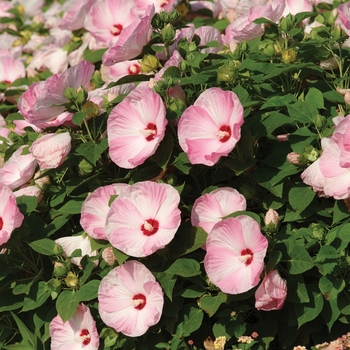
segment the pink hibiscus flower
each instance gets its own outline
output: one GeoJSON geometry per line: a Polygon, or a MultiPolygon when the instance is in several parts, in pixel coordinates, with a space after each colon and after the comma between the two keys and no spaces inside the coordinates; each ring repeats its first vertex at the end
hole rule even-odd
{"type": "Polygon", "coordinates": [[[99,336],[95,322],[88,307],[81,303],[78,307],[75,313],[68,321],[64,322],[58,314],[51,322],[49,327],[51,340],[51,350],[97,350],[99,347],[99,336]]]}
{"type": "Polygon", "coordinates": [[[135,3],[139,11],[140,12],[144,12],[147,8],[148,6],[153,5],[155,6],[155,11],[158,13],[162,11],[170,12],[170,11],[174,10],[174,6],[175,0],[135,0],[135,3]]]}
{"type": "Polygon", "coordinates": [[[260,228],[257,222],[248,216],[243,215],[235,218],[229,218],[218,223],[214,226],[208,237],[206,244],[207,253],[204,260],[204,266],[208,276],[212,283],[219,287],[224,293],[233,294],[237,294],[245,292],[256,286],[260,280],[260,274],[264,267],[264,259],[268,244],[267,238],[261,234],[260,228]]]}
{"type": "Polygon", "coordinates": [[[20,227],[23,221],[24,217],[22,213],[20,213],[16,203],[16,198],[12,192],[10,188],[5,185],[0,181],[0,199],[1,197],[0,206],[0,246],[4,244],[9,240],[14,229],[20,227]]]}
{"type": "Polygon", "coordinates": [[[18,59],[13,57],[0,57],[0,82],[3,82],[7,84],[11,84],[12,83],[16,80],[20,78],[24,78],[26,75],[26,73],[24,65],[21,60],[18,59]]]}
{"type": "Polygon", "coordinates": [[[235,93],[217,88],[213,87],[206,90],[200,95],[193,105],[185,110],[180,119],[178,126],[178,135],[180,146],[187,154],[189,159],[192,164],[202,164],[210,166],[214,165],[219,160],[221,156],[227,156],[233,149],[241,136],[241,126],[243,123],[243,107],[235,93]]]}
{"type": "Polygon", "coordinates": [[[23,185],[33,178],[37,164],[36,160],[31,153],[22,155],[22,151],[27,146],[21,146],[15,151],[9,159],[8,159],[0,170],[0,183],[8,186],[12,190],[17,188],[23,185]]]}
{"type": "Polygon", "coordinates": [[[85,232],[90,236],[95,239],[101,239],[108,240],[105,231],[105,226],[106,218],[110,208],[109,203],[112,195],[119,195],[123,190],[130,185],[119,183],[121,184],[113,184],[105,186],[99,187],[88,196],[85,200],[82,206],[80,223],[85,232]]]}
{"type": "Polygon", "coordinates": [[[83,61],[75,66],[68,69],[63,74],[56,74],[50,77],[45,81],[38,82],[31,85],[27,91],[21,96],[18,102],[18,107],[21,113],[28,122],[40,127],[46,126],[50,122],[65,112],[65,107],[62,105],[70,102],[64,95],[65,90],[69,87],[76,89],[80,88],[82,86],[86,88],[90,85],[90,79],[94,71],[94,66],[87,61],[83,61]]]}
{"type": "Polygon", "coordinates": [[[173,238],[181,222],[180,211],[178,207],[180,199],[179,193],[171,186],[167,184],[146,181],[136,183],[123,190],[119,196],[112,203],[106,221],[106,234],[109,240],[112,245],[126,254],[136,257],[145,257],[166,246],[173,238]]]}
{"type": "Polygon", "coordinates": [[[100,284],[98,293],[99,311],[101,318],[105,324],[126,335],[132,337],[143,335],[148,329],[159,321],[161,316],[164,302],[163,292],[159,284],[155,279],[151,272],[140,262],[131,260],[111,270],[102,280],[100,284]]]}
{"type": "Polygon", "coordinates": [[[116,81],[125,76],[130,75],[134,75],[141,74],[141,66],[138,61],[139,60],[134,60],[130,61],[120,62],[114,65],[110,66],[106,66],[102,65],[101,68],[101,76],[104,82],[116,81]]]}
{"type": "Polygon", "coordinates": [[[33,143],[29,150],[37,161],[41,170],[48,169],[52,169],[56,168],[62,164],[70,152],[71,148],[71,137],[69,131],[64,133],[54,134],[47,134],[42,136],[33,143]]]}
{"type": "Polygon", "coordinates": [[[275,269],[269,273],[269,274],[265,276],[262,282],[257,289],[255,293],[255,306],[257,310],[269,311],[274,310],[280,310],[283,306],[287,296],[287,285],[285,280],[280,277],[279,273],[275,269]]]}
{"type": "Polygon", "coordinates": [[[93,4],[88,13],[85,19],[84,26],[96,40],[105,44],[105,46],[116,44],[121,36],[122,30],[132,24],[139,19],[134,2],[129,0],[103,0],[93,4]]]}
{"type": "Polygon", "coordinates": [[[342,28],[346,33],[346,34],[350,36],[350,3],[348,2],[339,5],[337,11],[338,9],[338,19],[340,23],[342,28]]]}
{"type": "Polygon", "coordinates": [[[122,61],[129,60],[133,59],[142,53],[143,48],[150,40],[152,34],[151,21],[155,13],[154,5],[147,7],[145,15],[139,20],[134,21],[133,23],[128,26],[124,28],[119,37],[117,44],[113,46],[108,50],[107,50],[103,56],[102,61],[104,65],[109,66],[122,61]]]}
{"type": "Polygon", "coordinates": [[[120,167],[130,169],[144,163],[146,159],[155,153],[158,146],[165,134],[165,129],[167,124],[165,107],[161,97],[145,84],[141,84],[135,89],[120,103],[111,111],[107,123],[107,130],[109,145],[109,152],[112,160],[120,167]]]}
{"type": "Polygon", "coordinates": [[[209,234],[215,224],[221,221],[224,217],[237,211],[246,211],[246,198],[236,190],[228,187],[222,187],[224,188],[219,188],[196,199],[192,208],[191,217],[191,222],[193,226],[200,226],[209,234]]]}

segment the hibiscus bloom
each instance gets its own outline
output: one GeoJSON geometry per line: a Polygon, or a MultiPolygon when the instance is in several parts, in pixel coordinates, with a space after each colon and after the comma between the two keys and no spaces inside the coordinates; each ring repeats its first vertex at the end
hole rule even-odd
{"type": "Polygon", "coordinates": [[[167,124],[165,107],[161,97],[146,85],[142,84],[136,88],[120,103],[111,111],[107,123],[107,130],[109,145],[109,151],[112,160],[120,167],[130,169],[144,163],[146,159],[155,153],[158,146],[165,134],[165,129],[167,124]]]}
{"type": "Polygon", "coordinates": [[[18,59],[13,57],[0,57],[0,82],[3,82],[7,84],[11,84],[12,83],[16,80],[20,78],[24,78],[26,75],[25,69],[24,65],[21,60],[18,59]]]}
{"type": "Polygon", "coordinates": [[[98,293],[99,311],[101,318],[105,324],[126,335],[131,337],[135,337],[145,334],[148,328],[158,323],[161,316],[164,302],[163,293],[161,287],[152,274],[143,264],[137,261],[131,260],[111,270],[102,280],[100,284],[98,293]]]}
{"type": "Polygon", "coordinates": [[[279,273],[275,269],[268,274],[264,278],[262,282],[257,289],[255,293],[255,306],[257,310],[269,311],[274,310],[279,310],[283,307],[285,300],[287,296],[287,285],[285,280],[280,277],[279,273]]]}
{"type": "Polygon", "coordinates": [[[109,66],[114,64],[120,62],[133,59],[142,53],[143,48],[150,40],[152,34],[151,21],[155,13],[154,5],[148,6],[144,17],[139,20],[134,21],[133,23],[123,29],[123,30],[120,34],[118,42],[105,52],[103,56],[102,61],[104,65],[109,66]]]}
{"type": "Polygon", "coordinates": [[[182,115],[179,121],[178,128],[178,135],[180,146],[187,154],[189,159],[192,164],[202,164],[210,166],[214,165],[219,160],[221,156],[227,156],[233,149],[241,136],[241,126],[243,123],[243,107],[236,94],[230,91],[225,91],[219,88],[214,87],[206,90],[200,95],[193,105],[187,108],[182,115]]]}
{"type": "Polygon", "coordinates": [[[1,197],[0,206],[0,246],[4,244],[9,240],[14,229],[20,227],[23,221],[24,217],[20,212],[17,206],[16,202],[16,198],[9,187],[0,182],[0,199],[1,197]]]}
{"type": "Polygon", "coordinates": [[[180,198],[179,193],[171,186],[167,184],[145,181],[136,183],[123,190],[119,196],[112,203],[106,221],[106,234],[110,242],[114,247],[131,256],[138,257],[145,257],[166,246],[173,238],[181,222],[179,206],[180,198]]]}
{"type": "Polygon", "coordinates": [[[206,244],[207,253],[204,260],[204,266],[208,276],[212,283],[219,287],[224,293],[233,294],[244,293],[257,285],[260,280],[260,274],[264,267],[264,259],[268,244],[267,238],[261,234],[260,228],[257,222],[248,216],[243,215],[235,218],[229,218],[218,223],[214,226],[208,237],[206,244]]]}
{"type": "Polygon", "coordinates": [[[99,336],[95,322],[88,307],[81,303],[78,307],[74,315],[67,321],[63,322],[62,318],[58,315],[52,320],[49,327],[51,340],[51,350],[97,350],[99,347],[99,336]]]}
{"type": "Polygon", "coordinates": [[[200,226],[209,234],[215,224],[221,221],[224,217],[237,211],[246,211],[246,198],[236,190],[228,187],[222,187],[224,188],[219,188],[209,193],[203,195],[196,199],[192,208],[191,217],[191,222],[193,226],[200,226]]]}
{"type": "Polygon", "coordinates": [[[110,184],[112,185],[103,186],[98,188],[89,195],[85,200],[82,206],[80,223],[82,227],[88,235],[95,239],[103,239],[108,240],[105,232],[105,226],[106,218],[110,208],[109,203],[111,199],[111,196],[119,195],[123,189],[127,188],[130,185],[124,184],[110,184]]]}
{"type": "Polygon", "coordinates": [[[17,188],[23,185],[32,179],[33,175],[34,175],[37,164],[36,160],[31,153],[25,154],[21,154],[26,146],[25,145],[19,147],[5,163],[0,170],[0,183],[8,186],[12,190],[17,188]]]}
{"type": "Polygon", "coordinates": [[[41,170],[48,169],[52,169],[56,168],[62,164],[68,155],[71,149],[71,137],[69,131],[64,133],[54,134],[47,134],[42,136],[33,143],[29,150],[37,161],[41,170]]]}

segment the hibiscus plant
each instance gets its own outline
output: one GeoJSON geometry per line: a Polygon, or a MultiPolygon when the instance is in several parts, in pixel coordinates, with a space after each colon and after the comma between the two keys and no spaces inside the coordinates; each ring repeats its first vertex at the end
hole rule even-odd
{"type": "Polygon", "coordinates": [[[350,347],[350,75],[350,2],[339,0],[98,0],[2,0],[0,8],[0,349],[25,350],[208,349],[341,349],[350,347]]]}

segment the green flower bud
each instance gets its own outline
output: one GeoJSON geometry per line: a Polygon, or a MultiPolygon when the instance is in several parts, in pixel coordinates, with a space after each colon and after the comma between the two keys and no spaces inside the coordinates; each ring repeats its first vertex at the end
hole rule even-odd
{"type": "Polygon", "coordinates": [[[63,248],[57,243],[56,243],[53,249],[53,254],[59,256],[57,255],[62,255],[63,253],[63,248]]]}
{"type": "Polygon", "coordinates": [[[176,9],[180,15],[181,17],[185,17],[188,13],[190,9],[190,5],[187,3],[180,3],[176,8],[176,9]]]}
{"type": "Polygon", "coordinates": [[[316,149],[311,145],[307,145],[304,150],[302,155],[309,161],[313,162],[317,160],[318,159],[320,155],[320,151],[316,149]]]}
{"type": "Polygon", "coordinates": [[[234,81],[236,75],[235,73],[235,69],[234,67],[226,66],[220,66],[217,72],[217,78],[219,82],[229,83],[234,81]]]}
{"type": "Polygon", "coordinates": [[[146,55],[145,54],[140,62],[142,71],[142,73],[147,73],[151,72],[155,70],[159,67],[160,64],[158,58],[153,55],[147,54],[146,55]]]}
{"type": "Polygon", "coordinates": [[[188,65],[186,61],[184,60],[183,59],[180,63],[180,71],[182,72],[186,72],[186,71],[188,67],[188,65]]]}
{"type": "Polygon", "coordinates": [[[340,25],[336,25],[338,26],[335,26],[333,30],[331,31],[331,35],[334,40],[337,41],[340,39],[341,39],[342,35],[342,31],[340,25]]]}
{"type": "Polygon", "coordinates": [[[295,19],[295,18],[292,14],[288,14],[288,15],[280,20],[280,27],[282,31],[286,33],[290,31],[293,27],[295,19]]]}
{"type": "Polygon", "coordinates": [[[182,100],[179,98],[170,98],[167,106],[171,111],[180,112],[180,113],[184,111],[187,107],[183,100],[182,100]]]}
{"type": "Polygon", "coordinates": [[[88,95],[87,91],[82,87],[77,89],[77,94],[76,101],[81,104],[85,103],[87,99],[88,95]]]}
{"type": "Polygon", "coordinates": [[[69,271],[66,278],[64,279],[67,286],[68,287],[75,289],[78,285],[79,281],[78,277],[73,272],[69,271]]]}
{"type": "Polygon", "coordinates": [[[312,229],[312,235],[316,240],[321,241],[323,240],[326,234],[326,229],[321,224],[315,223],[311,223],[309,227],[310,228],[312,229]]]}
{"type": "Polygon", "coordinates": [[[167,12],[163,11],[161,11],[159,15],[161,20],[166,23],[168,23],[170,18],[169,14],[167,12]]]}
{"type": "Polygon", "coordinates": [[[282,61],[286,63],[293,63],[296,59],[297,55],[295,51],[292,49],[287,49],[282,52],[282,61]]]}
{"type": "Polygon", "coordinates": [[[81,175],[89,174],[93,171],[94,167],[93,165],[84,159],[81,162],[80,160],[79,167],[78,165],[80,172],[83,174],[81,175]]]}
{"type": "Polygon", "coordinates": [[[175,9],[175,10],[171,12],[169,18],[171,23],[175,23],[180,20],[181,17],[179,12],[175,9]]]}
{"type": "Polygon", "coordinates": [[[63,264],[60,262],[55,262],[54,267],[54,275],[59,278],[63,278],[67,273],[67,267],[63,264]]]}
{"type": "Polygon", "coordinates": [[[273,42],[269,40],[264,40],[266,41],[261,42],[258,47],[261,52],[266,56],[269,57],[273,57],[275,54],[275,49],[274,44],[273,42]]]}
{"type": "Polygon", "coordinates": [[[170,41],[174,39],[175,35],[175,30],[173,26],[169,23],[161,30],[161,34],[163,41],[170,41]]]}
{"type": "Polygon", "coordinates": [[[239,44],[239,51],[243,52],[247,51],[248,47],[247,43],[244,41],[240,43],[239,44]]]}
{"type": "Polygon", "coordinates": [[[318,114],[314,119],[314,123],[317,128],[320,129],[324,128],[325,124],[326,126],[326,121],[327,121],[326,117],[323,116],[318,114]]]}
{"type": "Polygon", "coordinates": [[[77,91],[73,88],[69,87],[67,88],[66,88],[64,92],[64,96],[69,100],[72,101],[70,100],[75,100],[77,96],[77,91]]]}
{"type": "Polygon", "coordinates": [[[151,21],[151,26],[155,29],[159,29],[163,27],[164,25],[164,23],[160,17],[160,16],[157,12],[153,17],[151,21]]]}
{"type": "Polygon", "coordinates": [[[273,39],[277,38],[279,34],[278,27],[276,25],[266,24],[265,23],[264,30],[264,36],[269,39],[273,39]]]}

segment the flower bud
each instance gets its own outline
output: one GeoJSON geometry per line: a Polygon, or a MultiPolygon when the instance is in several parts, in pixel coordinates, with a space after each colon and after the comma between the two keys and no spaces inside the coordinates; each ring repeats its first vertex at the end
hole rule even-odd
{"type": "Polygon", "coordinates": [[[293,63],[296,59],[297,55],[295,51],[292,49],[287,49],[282,52],[282,61],[286,63],[293,63]]]}
{"type": "Polygon", "coordinates": [[[91,101],[86,101],[86,102],[82,107],[82,111],[85,111],[90,110],[87,115],[89,117],[95,117],[99,115],[99,109],[97,105],[91,101]]]}
{"type": "Polygon", "coordinates": [[[87,160],[84,159],[80,161],[79,166],[78,166],[80,171],[82,174],[83,175],[89,174],[93,171],[94,167],[92,164],[87,161],[87,160]]]}
{"type": "Polygon", "coordinates": [[[190,9],[189,7],[190,5],[184,2],[182,3],[180,3],[176,8],[176,9],[180,15],[181,17],[185,17],[188,13],[190,9]]]}
{"type": "Polygon", "coordinates": [[[56,243],[53,249],[53,254],[56,255],[62,255],[63,253],[63,248],[57,243],[56,243]]]}
{"type": "Polygon", "coordinates": [[[83,88],[78,88],[77,90],[76,101],[81,104],[85,103],[87,99],[88,95],[87,91],[83,88]]]}
{"type": "Polygon", "coordinates": [[[142,71],[142,73],[147,73],[151,72],[155,70],[159,67],[159,62],[158,58],[152,55],[146,53],[140,62],[142,71]]]}
{"type": "Polygon", "coordinates": [[[268,57],[272,57],[274,56],[276,52],[275,50],[274,43],[271,41],[267,40],[262,42],[259,44],[259,49],[264,55],[268,57]]]}
{"type": "Polygon", "coordinates": [[[71,101],[72,100],[76,99],[77,95],[77,93],[75,89],[71,87],[67,87],[64,92],[64,95],[67,99],[71,101]]]}
{"type": "Polygon", "coordinates": [[[292,164],[297,166],[301,166],[306,164],[306,161],[303,156],[295,152],[289,152],[287,156],[287,160],[292,164]]]}
{"type": "Polygon", "coordinates": [[[264,36],[269,39],[274,39],[279,35],[278,28],[276,25],[265,24],[264,29],[264,36]]]}
{"type": "Polygon", "coordinates": [[[266,226],[268,226],[270,224],[277,226],[279,221],[279,216],[277,212],[274,209],[270,208],[266,214],[264,221],[266,226]]]}
{"type": "Polygon", "coordinates": [[[67,267],[63,264],[60,262],[55,262],[54,267],[54,275],[59,278],[66,276],[67,272],[67,267]]]}
{"type": "Polygon", "coordinates": [[[311,223],[309,227],[310,228],[312,229],[312,235],[316,240],[321,241],[323,240],[326,234],[326,229],[321,224],[315,223],[311,223]]]}
{"type": "Polygon", "coordinates": [[[280,20],[280,27],[282,31],[286,33],[290,32],[293,27],[295,18],[292,14],[288,14],[288,15],[280,20]]]}
{"type": "Polygon", "coordinates": [[[175,30],[173,26],[169,23],[161,30],[161,34],[163,41],[170,41],[174,39],[175,35],[175,30]]]}
{"type": "Polygon", "coordinates": [[[314,119],[314,123],[315,125],[318,129],[322,129],[326,124],[327,118],[323,116],[318,114],[314,119]]]}
{"type": "Polygon", "coordinates": [[[160,17],[160,16],[157,12],[153,17],[151,21],[151,26],[155,29],[159,29],[163,27],[164,25],[164,23],[160,17]]]}
{"type": "Polygon", "coordinates": [[[234,81],[236,75],[235,73],[235,69],[234,67],[226,66],[220,66],[217,72],[217,78],[219,82],[230,83],[234,81]]]}
{"type": "Polygon", "coordinates": [[[171,23],[174,23],[180,20],[181,17],[179,12],[176,9],[170,13],[169,19],[171,23]]]}
{"type": "Polygon", "coordinates": [[[77,276],[73,272],[69,271],[66,278],[64,280],[67,286],[68,287],[72,288],[76,288],[78,286],[79,280],[77,276]]]}
{"type": "MultiPolygon", "coordinates": [[[[338,61],[336,57],[332,57],[329,59],[320,61],[320,67],[325,70],[335,70],[339,68],[339,66],[338,61]]],[[[339,60],[339,57],[338,58],[339,60]]]]}
{"type": "Polygon", "coordinates": [[[113,252],[113,248],[112,247],[108,247],[104,249],[102,253],[102,257],[108,265],[113,266],[116,261],[116,260],[115,256],[113,252]]]}
{"type": "Polygon", "coordinates": [[[184,111],[187,107],[183,100],[179,98],[170,98],[168,103],[167,106],[171,111],[180,112],[180,113],[184,111]]]}
{"type": "Polygon", "coordinates": [[[316,149],[311,145],[307,145],[304,150],[302,155],[309,161],[313,162],[317,160],[318,159],[320,155],[320,151],[316,149]]]}

